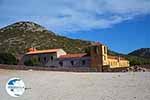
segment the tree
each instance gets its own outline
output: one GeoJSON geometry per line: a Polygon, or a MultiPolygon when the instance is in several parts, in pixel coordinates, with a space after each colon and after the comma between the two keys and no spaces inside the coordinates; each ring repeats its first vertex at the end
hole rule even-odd
{"type": "Polygon", "coordinates": [[[3,52],[5,53],[0,53],[0,64],[7,64],[12,65],[16,65],[18,62],[15,56],[10,53],[7,53],[3,52]]]}

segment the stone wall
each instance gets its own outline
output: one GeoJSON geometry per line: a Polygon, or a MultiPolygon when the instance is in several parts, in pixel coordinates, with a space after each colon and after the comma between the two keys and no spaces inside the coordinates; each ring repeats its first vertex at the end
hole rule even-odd
{"type": "MultiPolygon", "coordinates": [[[[48,71],[57,71],[72,72],[101,72],[95,68],[83,67],[53,67],[55,68],[49,67],[45,67],[31,66],[17,65],[8,65],[0,64],[0,69],[4,69],[17,70],[41,70],[45,71],[43,70],[48,71]]],[[[128,68],[111,68],[108,66],[103,66],[103,68],[102,72],[129,72],[124,70],[127,70],[128,68]]],[[[150,65],[141,65],[137,67],[139,68],[146,69],[145,71],[150,72],[150,65]]],[[[133,66],[129,68],[131,68],[136,66],[133,66]]],[[[138,72],[136,71],[131,71],[134,72],[138,72]]]]}
{"type": "Polygon", "coordinates": [[[55,60],[52,62],[47,63],[46,66],[51,66],[64,67],[75,67],[73,68],[80,67],[78,68],[83,67],[89,67],[90,69],[91,65],[91,58],[89,57],[84,57],[80,58],[70,58],[60,59],[60,58],[55,60]]]}
{"type": "Polygon", "coordinates": [[[36,70],[51,71],[57,71],[72,72],[98,72],[98,70],[93,68],[83,67],[79,67],[73,68],[75,67],[68,67],[70,68],[66,67],[53,67],[55,68],[49,67],[45,67],[31,66],[17,65],[6,65],[0,64],[0,69],[4,69],[17,70],[36,70]]]}

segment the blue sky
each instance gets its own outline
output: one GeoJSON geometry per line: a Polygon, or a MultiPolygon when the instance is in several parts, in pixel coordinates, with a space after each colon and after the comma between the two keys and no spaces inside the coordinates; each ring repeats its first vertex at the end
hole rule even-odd
{"type": "Polygon", "coordinates": [[[1,11],[0,20],[0,27],[3,27],[18,21],[32,21],[42,25],[48,29],[57,33],[61,35],[67,36],[73,38],[78,38],[86,40],[97,41],[101,42],[107,45],[111,49],[118,52],[123,53],[127,53],[134,50],[138,48],[150,47],[150,42],[149,44],[150,36],[150,0],[0,0],[0,13],[1,11]]]}

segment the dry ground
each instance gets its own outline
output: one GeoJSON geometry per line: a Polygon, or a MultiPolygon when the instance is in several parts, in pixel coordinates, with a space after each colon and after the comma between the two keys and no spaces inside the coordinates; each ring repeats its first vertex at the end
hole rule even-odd
{"type": "Polygon", "coordinates": [[[150,72],[140,73],[82,73],[62,72],[40,71],[26,71],[6,70],[0,69],[0,100],[150,100],[150,72]],[[8,95],[5,90],[5,85],[8,79],[9,79],[13,77],[18,77],[22,79],[25,83],[26,87],[32,89],[27,89],[24,94],[20,97],[18,98],[14,98],[8,95]]]}

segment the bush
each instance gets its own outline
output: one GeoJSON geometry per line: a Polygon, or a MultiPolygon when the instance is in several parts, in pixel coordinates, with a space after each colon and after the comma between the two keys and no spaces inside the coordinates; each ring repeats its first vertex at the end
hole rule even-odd
{"type": "Polygon", "coordinates": [[[39,66],[40,63],[39,62],[37,59],[31,59],[26,61],[25,60],[24,65],[29,66],[39,66]]]}
{"type": "Polygon", "coordinates": [[[18,62],[15,56],[10,53],[0,53],[0,64],[7,64],[12,65],[16,65],[18,62]]]}
{"type": "Polygon", "coordinates": [[[143,57],[132,56],[128,56],[126,57],[130,62],[131,67],[133,65],[146,65],[150,64],[150,59],[142,58],[143,57]]]}

